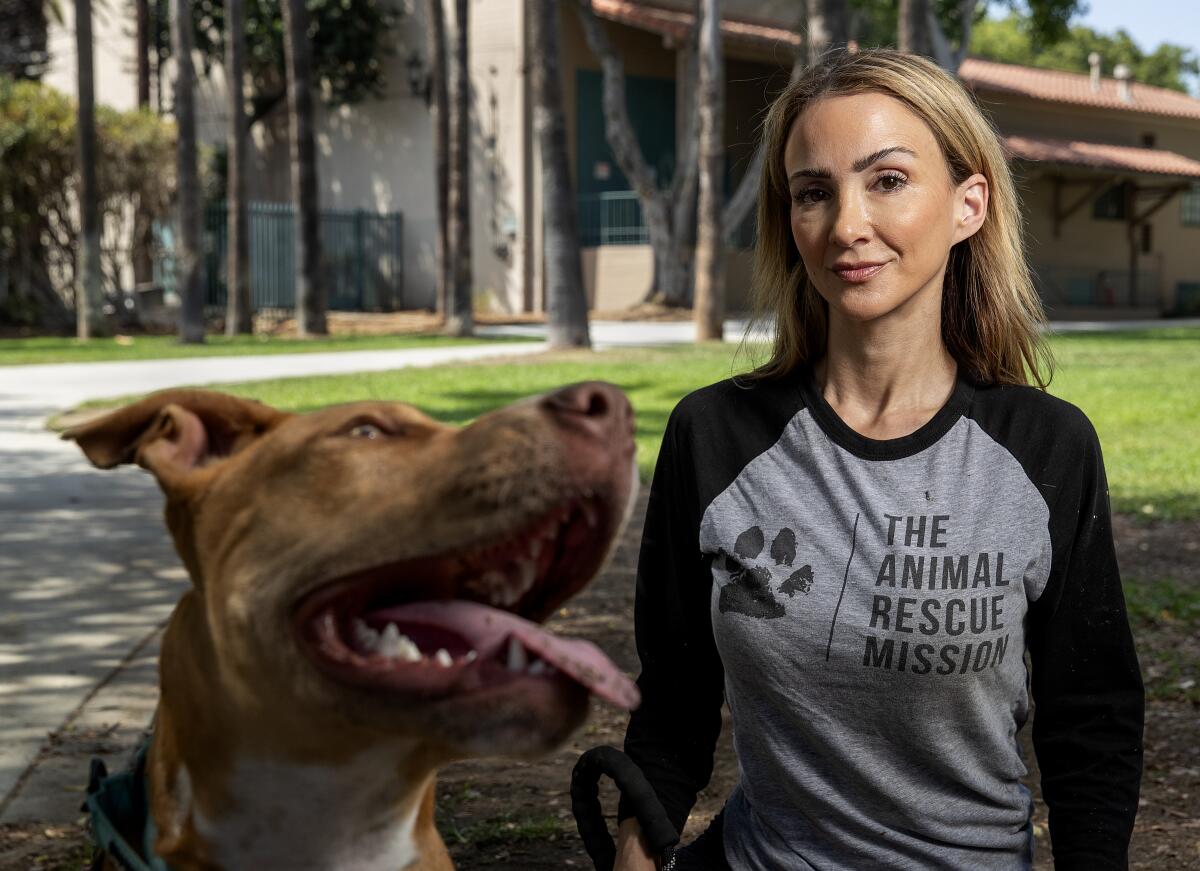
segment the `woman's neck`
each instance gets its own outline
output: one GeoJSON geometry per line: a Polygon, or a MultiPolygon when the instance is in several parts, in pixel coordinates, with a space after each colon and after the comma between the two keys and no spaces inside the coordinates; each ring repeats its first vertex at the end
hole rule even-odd
{"type": "Polygon", "coordinates": [[[815,381],[825,399],[847,425],[861,434],[874,438],[895,438],[913,432],[935,415],[953,393],[958,366],[941,338],[940,312],[902,319],[885,317],[871,322],[848,322],[831,311],[828,347],[825,355],[813,365],[815,381]]]}

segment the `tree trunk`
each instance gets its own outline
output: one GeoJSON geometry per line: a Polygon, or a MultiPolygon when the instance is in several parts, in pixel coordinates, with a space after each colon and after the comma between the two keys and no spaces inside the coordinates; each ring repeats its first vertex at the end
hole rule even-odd
{"type": "Polygon", "coordinates": [[[452,114],[450,120],[450,152],[448,206],[448,236],[453,277],[452,288],[446,311],[445,333],[463,337],[473,334],[471,241],[471,162],[469,47],[469,0],[456,0],[455,41],[451,87],[452,114]]]}
{"type": "Polygon", "coordinates": [[[81,222],[80,246],[76,274],[76,324],[78,338],[85,339],[104,333],[104,326],[100,239],[101,229],[97,185],[95,126],[94,79],[91,0],[75,0],[77,55],[78,116],[77,123],[77,146],[80,178],[78,193],[81,222]]]}
{"type": "Polygon", "coordinates": [[[450,121],[445,23],[443,0],[427,0],[426,30],[427,52],[431,68],[428,97],[433,115],[432,124],[436,172],[436,240],[435,244],[436,274],[436,309],[444,318],[450,309],[449,300],[452,284],[448,254],[449,128],[450,121]]]}
{"type": "Polygon", "coordinates": [[[589,47],[601,64],[603,75],[603,100],[606,138],[616,161],[638,195],[654,258],[654,277],[644,299],[662,304],[685,306],[690,302],[690,286],[692,249],[681,241],[680,228],[693,223],[690,219],[678,219],[685,213],[690,214],[690,198],[695,185],[697,166],[698,123],[693,112],[677,150],[676,171],[670,188],[662,190],[641,153],[626,107],[623,64],[594,15],[590,0],[578,0],[578,12],[589,47]]]}
{"type": "Polygon", "coordinates": [[[698,341],[722,339],[725,304],[725,290],[723,282],[723,242],[721,228],[724,168],[724,78],[720,26],[721,0],[703,0],[699,39],[699,81],[698,88],[699,138],[699,189],[694,312],[698,341]]]}
{"type": "Polygon", "coordinates": [[[304,0],[282,0],[283,22],[291,148],[291,176],[295,221],[295,294],[297,333],[302,336],[327,334],[326,307],[326,288],[321,271],[321,252],[319,230],[319,208],[314,123],[313,79],[308,29],[308,15],[304,0]]]}
{"type": "Polygon", "coordinates": [[[898,46],[901,51],[931,56],[932,50],[928,21],[931,13],[929,0],[900,0],[897,25],[898,33],[898,46]]]}
{"type": "Polygon", "coordinates": [[[543,217],[548,308],[548,339],[551,347],[590,347],[587,298],[583,282],[575,202],[566,149],[566,136],[559,59],[559,0],[532,0],[528,5],[531,49],[542,61],[533,67],[533,121],[539,144],[543,181],[543,217]]]}
{"type": "Polygon", "coordinates": [[[181,298],[179,317],[179,336],[182,343],[200,343],[204,342],[203,301],[200,264],[201,226],[201,209],[198,173],[194,92],[193,40],[191,0],[173,0],[171,19],[173,54],[177,72],[174,87],[174,112],[178,128],[177,157],[179,228],[177,251],[177,285],[181,298]]]}
{"type": "Polygon", "coordinates": [[[808,64],[814,63],[820,55],[832,47],[846,45],[848,38],[848,16],[846,0],[807,0],[808,39],[806,41],[808,64]]]}
{"type": "Polygon", "coordinates": [[[139,108],[148,108],[150,101],[150,35],[149,0],[135,0],[136,28],[136,53],[135,60],[136,74],[137,104],[139,108]]]}
{"type": "Polygon", "coordinates": [[[249,270],[248,204],[246,199],[247,149],[248,130],[245,116],[244,97],[245,0],[227,0],[226,61],[226,77],[229,89],[229,112],[227,153],[227,224],[228,230],[226,335],[252,334],[252,317],[249,270]]]}
{"type": "Polygon", "coordinates": [[[0,76],[7,76],[20,80],[41,80],[49,61],[47,11],[56,7],[46,0],[0,0],[0,76]]]}

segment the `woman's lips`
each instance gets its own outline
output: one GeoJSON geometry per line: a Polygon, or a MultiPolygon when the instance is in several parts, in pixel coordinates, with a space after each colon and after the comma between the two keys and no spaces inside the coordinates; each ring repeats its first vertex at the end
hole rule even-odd
{"type": "Polygon", "coordinates": [[[888,264],[885,262],[877,265],[853,269],[834,269],[835,274],[844,280],[853,283],[861,283],[867,281],[888,264]]]}

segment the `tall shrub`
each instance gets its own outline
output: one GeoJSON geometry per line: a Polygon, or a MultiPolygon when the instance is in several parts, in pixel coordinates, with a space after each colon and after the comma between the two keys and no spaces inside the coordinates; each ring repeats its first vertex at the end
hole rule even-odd
{"type": "MultiPolygon", "coordinates": [[[[75,194],[77,188],[74,105],[69,97],[47,85],[0,76],[0,324],[68,331],[74,323],[73,287],[79,231],[75,194]]],[[[137,214],[152,222],[168,219],[174,188],[174,126],[143,109],[120,113],[107,107],[97,107],[97,181],[103,225],[102,268],[106,298],[119,290],[121,267],[129,261],[132,223],[137,214]]]]}

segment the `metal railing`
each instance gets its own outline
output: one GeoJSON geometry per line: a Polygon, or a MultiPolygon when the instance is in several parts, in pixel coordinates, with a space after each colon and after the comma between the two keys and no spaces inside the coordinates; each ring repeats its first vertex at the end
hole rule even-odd
{"type": "MultiPolygon", "coordinates": [[[[580,243],[582,247],[593,247],[605,245],[639,245],[648,244],[649,240],[640,200],[635,191],[611,191],[594,194],[581,194],[578,198],[578,212],[580,243]]],[[[753,247],[755,235],[755,216],[752,208],[734,236],[733,247],[748,249],[753,247]]]]}
{"type": "Polygon", "coordinates": [[[578,207],[580,244],[584,247],[593,247],[605,245],[636,245],[647,244],[649,240],[639,196],[633,191],[612,191],[595,194],[583,194],[578,197],[578,207]]]}
{"type": "MultiPolygon", "coordinates": [[[[403,309],[402,215],[398,213],[379,215],[361,211],[321,210],[319,228],[322,249],[321,276],[326,285],[328,310],[362,311],[403,309]]],[[[295,308],[295,273],[294,209],[291,204],[258,202],[249,204],[249,262],[252,310],[295,308]]],[[[228,231],[226,202],[209,203],[204,212],[202,246],[202,280],[206,308],[225,309],[228,231]]],[[[155,280],[169,293],[176,289],[173,235],[170,227],[159,230],[162,255],[155,269],[155,280]]]]}

